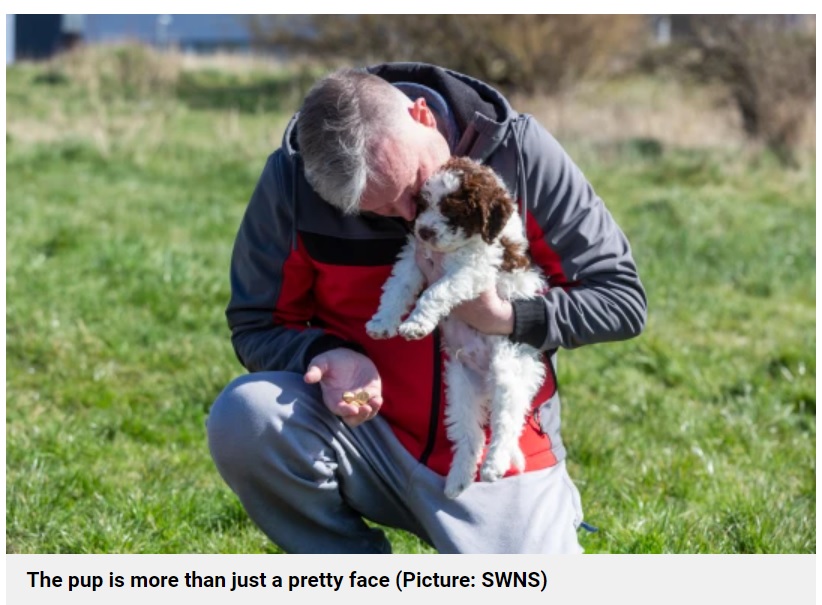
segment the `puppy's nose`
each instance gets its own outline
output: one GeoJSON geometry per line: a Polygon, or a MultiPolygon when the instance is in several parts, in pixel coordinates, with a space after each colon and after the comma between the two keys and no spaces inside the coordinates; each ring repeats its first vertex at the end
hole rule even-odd
{"type": "Polygon", "coordinates": [[[418,229],[417,232],[418,237],[424,241],[427,241],[433,238],[435,234],[434,230],[428,227],[423,226],[418,229]]]}

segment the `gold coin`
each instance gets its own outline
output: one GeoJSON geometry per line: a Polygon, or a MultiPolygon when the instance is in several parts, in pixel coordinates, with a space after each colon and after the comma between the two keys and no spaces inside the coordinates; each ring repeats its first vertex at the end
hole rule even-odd
{"type": "Polygon", "coordinates": [[[349,391],[343,393],[342,398],[344,402],[349,403],[354,403],[358,405],[362,405],[368,402],[370,395],[365,391],[361,390],[355,393],[349,391]]]}

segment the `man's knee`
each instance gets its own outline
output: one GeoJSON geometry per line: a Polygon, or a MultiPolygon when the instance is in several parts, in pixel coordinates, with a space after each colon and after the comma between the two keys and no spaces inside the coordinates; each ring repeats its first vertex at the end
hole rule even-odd
{"type": "Polygon", "coordinates": [[[222,476],[231,484],[231,478],[248,471],[263,454],[264,448],[270,448],[278,442],[277,436],[294,403],[293,390],[289,385],[302,379],[297,375],[268,372],[247,374],[234,380],[219,395],[212,406],[207,423],[208,442],[211,454],[222,476]]]}

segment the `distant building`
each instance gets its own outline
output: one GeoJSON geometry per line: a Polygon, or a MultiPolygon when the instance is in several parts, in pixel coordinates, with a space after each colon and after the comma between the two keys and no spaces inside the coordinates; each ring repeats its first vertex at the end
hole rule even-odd
{"type": "Polygon", "coordinates": [[[239,52],[249,52],[252,47],[252,39],[245,21],[247,15],[195,14],[174,14],[158,15],[146,14],[126,15],[87,15],[86,38],[89,43],[135,41],[162,48],[175,47],[185,52],[202,53],[211,53],[220,51],[239,52]]]}
{"type": "Polygon", "coordinates": [[[692,15],[653,15],[650,21],[654,40],[657,44],[666,45],[674,41],[688,40],[693,34],[690,17],[692,15]]]}
{"type": "Polygon", "coordinates": [[[13,60],[28,59],[45,59],[61,51],[72,47],[83,39],[84,15],[23,14],[7,15],[7,35],[11,40],[13,52],[11,53],[13,60]]]}
{"type": "MultiPolygon", "coordinates": [[[[99,14],[77,15],[7,15],[7,63],[17,59],[44,59],[81,42],[89,43],[134,41],[162,48],[174,47],[186,52],[203,54],[221,51],[234,52],[249,52],[257,50],[248,20],[254,15],[196,14],[99,14]]],[[[651,37],[660,45],[686,41],[693,36],[691,15],[647,15],[651,37]]],[[[815,15],[783,15],[782,27],[815,32],[815,15]]],[[[268,16],[285,21],[299,16],[290,16],[268,16]]],[[[292,27],[302,27],[295,21],[292,27]]]]}
{"type": "MultiPolygon", "coordinates": [[[[660,45],[667,45],[673,42],[687,42],[695,36],[692,18],[698,15],[678,14],[676,15],[651,15],[650,22],[654,41],[660,45]]],[[[736,15],[752,21],[766,19],[771,23],[784,30],[792,30],[803,31],[811,33],[815,33],[816,15],[788,14],[783,15],[736,15]]]]}
{"type": "Polygon", "coordinates": [[[202,53],[211,53],[219,51],[240,52],[249,52],[253,45],[250,33],[245,21],[246,15],[148,15],[144,14],[34,15],[7,15],[7,63],[17,60],[35,60],[46,59],[57,53],[71,48],[82,42],[91,43],[113,43],[131,41],[163,48],[175,47],[185,52],[202,53]]]}

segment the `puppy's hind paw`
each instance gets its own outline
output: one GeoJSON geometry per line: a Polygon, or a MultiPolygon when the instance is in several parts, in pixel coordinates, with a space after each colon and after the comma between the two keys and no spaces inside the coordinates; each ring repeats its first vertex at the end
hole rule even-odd
{"type": "Polygon", "coordinates": [[[473,483],[473,476],[467,479],[454,473],[450,473],[446,480],[444,492],[445,496],[450,499],[455,499],[473,483]]]}
{"type": "Polygon", "coordinates": [[[510,454],[511,458],[511,463],[520,473],[525,471],[525,459],[524,455],[517,445],[510,454]]]}
{"type": "Polygon", "coordinates": [[[487,482],[494,482],[503,477],[506,471],[501,471],[497,468],[483,466],[481,470],[480,474],[482,481],[487,482]]]}
{"type": "Polygon", "coordinates": [[[489,456],[481,466],[480,475],[482,481],[487,482],[493,482],[503,477],[508,470],[511,462],[507,456],[496,456],[492,458],[489,456]]]}

